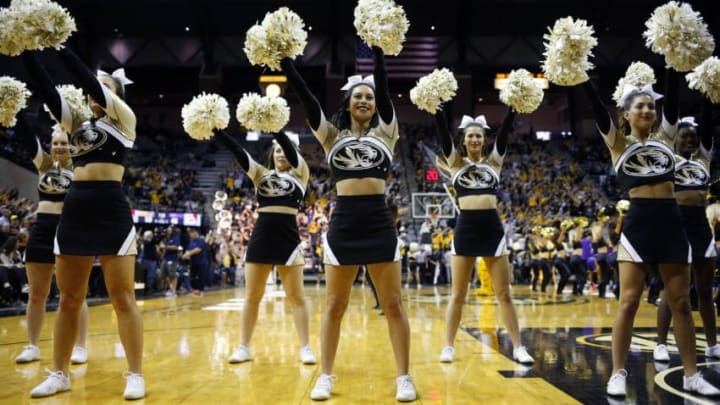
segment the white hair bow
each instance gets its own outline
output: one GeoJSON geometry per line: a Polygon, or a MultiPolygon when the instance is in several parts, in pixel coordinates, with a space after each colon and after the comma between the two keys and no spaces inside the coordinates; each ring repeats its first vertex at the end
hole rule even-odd
{"type": "Polygon", "coordinates": [[[458,128],[463,129],[471,125],[478,125],[485,129],[489,130],[490,128],[487,123],[486,119],[484,115],[480,115],[473,119],[473,118],[467,115],[463,115],[461,122],[458,128]]]}
{"type": "Polygon", "coordinates": [[[630,84],[625,84],[623,88],[623,92],[617,103],[617,107],[622,107],[627,101],[631,97],[639,93],[647,94],[651,96],[655,100],[662,99],[663,95],[655,92],[652,87],[652,84],[647,84],[641,88],[630,84]]]}
{"type": "Polygon", "coordinates": [[[110,74],[102,70],[98,69],[97,73],[97,77],[106,76],[110,76],[115,79],[123,86],[134,83],[133,81],[128,78],[125,74],[124,68],[118,68],[110,74]]]}
{"type": "Polygon", "coordinates": [[[694,128],[699,126],[700,125],[696,123],[695,118],[696,117],[690,116],[680,118],[678,123],[681,124],[685,124],[690,126],[694,128]]]}
{"type": "Polygon", "coordinates": [[[370,75],[363,77],[360,75],[355,75],[348,77],[346,84],[342,86],[340,90],[348,90],[357,85],[364,84],[369,86],[375,89],[374,76],[370,75]]]}

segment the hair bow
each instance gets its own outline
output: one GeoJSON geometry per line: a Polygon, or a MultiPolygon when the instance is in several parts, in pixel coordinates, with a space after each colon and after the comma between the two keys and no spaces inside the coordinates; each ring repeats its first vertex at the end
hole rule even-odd
{"type": "Polygon", "coordinates": [[[115,79],[123,86],[134,83],[133,81],[128,78],[125,74],[124,68],[118,68],[110,74],[102,70],[98,69],[97,73],[97,77],[106,76],[110,76],[115,79]]]}
{"type": "Polygon", "coordinates": [[[663,97],[663,95],[655,92],[652,87],[652,84],[647,84],[641,88],[630,84],[625,84],[623,88],[623,92],[617,103],[617,107],[622,107],[627,101],[629,99],[633,96],[640,93],[649,95],[654,99],[652,100],[657,100],[663,97]]]}
{"type": "Polygon", "coordinates": [[[374,76],[370,75],[363,77],[360,75],[355,75],[348,77],[346,84],[342,86],[340,90],[348,90],[357,85],[364,84],[369,86],[375,89],[374,76]]]}
{"type": "Polygon", "coordinates": [[[695,119],[696,118],[692,116],[688,116],[679,119],[678,124],[684,124],[686,125],[694,128],[699,126],[700,125],[696,123],[695,119]]]}
{"type": "Polygon", "coordinates": [[[467,115],[463,115],[461,122],[458,128],[463,129],[471,125],[477,125],[487,130],[491,129],[490,128],[487,123],[486,119],[484,115],[480,115],[473,119],[473,118],[467,115]]]}

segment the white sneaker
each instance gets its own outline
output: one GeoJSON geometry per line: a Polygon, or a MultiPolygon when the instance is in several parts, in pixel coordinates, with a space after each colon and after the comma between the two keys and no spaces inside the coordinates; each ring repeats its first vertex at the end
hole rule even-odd
{"type": "Polygon", "coordinates": [[[683,390],[697,393],[701,395],[708,396],[715,396],[720,395],[720,390],[711,384],[703,378],[701,373],[697,372],[695,375],[688,377],[683,375],[683,390]]]}
{"type": "Polygon", "coordinates": [[[665,344],[658,344],[654,349],[653,353],[653,357],[655,361],[664,362],[668,362],[670,361],[669,354],[667,347],[665,344]]]}
{"type": "Polygon", "coordinates": [[[125,399],[130,400],[140,399],[145,397],[145,384],[143,375],[141,374],[129,372],[125,372],[123,375],[126,380],[126,386],[123,394],[125,399]]]}
{"type": "Polygon", "coordinates": [[[83,364],[87,362],[88,358],[87,350],[83,347],[78,346],[74,346],[71,357],[71,363],[74,364],[83,364]]]}
{"type": "Polygon", "coordinates": [[[16,363],[22,364],[23,363],[28,363],[34,361],[40,360],[40,352],[38,347],[34,345],[28,345],[23,348],[23,350],[15,359],[16,363]]]}
{"type": "Polygon", "coordinates": [[[624,369],[619,369],[618,372],[612,375],[607,385],[607,394],[613,396],[626,396],[626,385],[627,371],[624,369]]]}
{"type": "Polygon", "coordinates": [[[249,348],[244,345],[240,345],[232,354],[229,359],[229,363],[233,364],[236,363],[240,363],[248,361],[252,359],[251,353],[249,348]]]}
{"type": "Polygon", "coordinates": [[[710,346],[705,349],[705,353],[706,357],[715,358],[720,358],[720,343],[718,343],[713,346],[710,346]]]}
{"type": "Polygon", "coordinates": [[[300,358],[302,363],[308,365],[316,364],[316,358],[310,346],[308,345],[307,345],[300,348],[300,358]]]}
{"type": "Polygon", "coordinates": [[[407,402],[416,400],[417,396],[416,391],[412,379],[409,375],[403,375],[396,378],[397,387],[396,400],[403,402],[407,402]]]}
{"type": "Polygon", "coordinates": [[[34,398],[50,396],[60,392],[69,391],[71,387],[69,377],[65,375],[62,371],[57,371],[53,372],[49,370],[46,370],[49,375],[43,382],[31,390],[30,396],[34,398]]]}
{"type": "Polygon", "coordinates": [[[454,347],[450,346],[445,346],[442,350],[441,354],[439,358],[439,361],[443,363],[452,363],[454,360],[454,356],[455,352],[454,347]]]}
{"type": "Polygon", "coordinates": [[[318,378],[315,385],[310,394],[311,400],[326,400],[330,398],[332,392],[332,388],[335,377],[331,375],[325,374],[321,374],[318,378]]]}
{"type": "Polygon", "coordinates": [[[530,364],[534,363],[534,359],[529,354],[525,346],[521,346],[513,349],[513,359],[519,363],[524,364],[530,364]]]}

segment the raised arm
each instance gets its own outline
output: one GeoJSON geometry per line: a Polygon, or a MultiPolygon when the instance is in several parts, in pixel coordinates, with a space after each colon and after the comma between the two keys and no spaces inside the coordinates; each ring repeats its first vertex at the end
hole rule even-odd
{"type": "Polygon", "coordinates": [[[516,114],[511,107],[508,107],[507,111],[502,124],[496,138],[495,143],[498,152],[500,156],[504,156],[507,147],[508,135],[512,127],[513,122],[516,114]]]}
{"type": "Polygon", "coordinates": [[[39,61],[35,51],[25,51],[22,56],[25,66],[32,80],[30,85],[34,93],[40,96],[41,99],[48,107],[53,116],[59,121],[63,119],[62,110],[62,104],[61,97],[57,90],[48,73],[39,61]]]}
{"type": "Polygon", "coordinates": [[[250,167],[250,163],[249,156],[246,150],[232,137],[223,130],[217,130],[217,129],[213,131],[223,144],[232,152],[244,171],[248,172],[250,167]]]}
{"type": "Polygon", "coordinates": [[[304,108],[311,128],[316,132],[319,128],[322,115],[322,109],[317,99],[312,93],[304,80],[297,70],[293,62],[290,58],[284,58],[281,62],[281,66],[285,74],[287,75],[290,86],[300,98],[304,108]]]}
{"type": "Polygon", "coordinates": [[[703,103],[703,107],[702,116],[700,121],[699,132],[700,139],[702,147],[707,151],[711,151],[713,147],[712,124],[712,104],[707,98],[703,103]]]}
{"type": "Polygon", "coordinates": [[[665,77],[665,92],[663,102],[663,116],[670,125],[674,125],[678,122],[679,116],[679,79],[680,73],[677,72],[667,67],[665,77]]]}
{"type": "Polygon", "coordinates": [[[286,158],[290,164],[293,168],[297,168],[299,164],[299,159],[298,152],[295,148],[293,143],[283,131],[273,134],[274,138],[281,147],[284,153],[286,158]]]}
{"type": "Polygon", "coordinates": [[[582,84],[594,111],[595,117],[599,130],[604,134],[608,134],[612,125],[614,123],[611,115],[604,105],[597,89],[591,79],[582,84]]]}
{"type": "Polygon", "coordinates": [[[68,46],[62,48],[59,53],[68,69],[72,72],[85,92],[89,95],[104,109],[106,109],[108,105],[102,86],[97,78],[87,66],[68,46]]]}
{"type": "Polygon", "coordinates": [[[446,158],[450,156],[452,152],[453,148],[453,141],[449,131],[449,127],[446,115],[444,111],[440,109],[436,112],[435,116],[436,124],[437,129],[440,140],[442,151],[446,158]]]}
{"type": "Polygon", "coordinates": [[[389,91],[388,81],[384,58],[384,54],[381,48],[373,46],[372,48],[374,61],[374,69],[373,73],[376,90],[376,106],[380,117],[384,123],[389,123],[393,120],[394,110],[389,91]]]}

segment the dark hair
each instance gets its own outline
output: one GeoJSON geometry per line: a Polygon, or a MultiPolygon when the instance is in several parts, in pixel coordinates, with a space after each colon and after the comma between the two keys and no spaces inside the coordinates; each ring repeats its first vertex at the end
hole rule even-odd
{"type": "MultiPolygon", "coordinates": [[[[275,146],[281,146],[276,142],[272,142],[270,147],[267,152],[266,159],[266,167],[271,170],[275,170],[274,155],[274,150],[275,146]]],[[[299,152],[297,145],[293,144],[294,148],[296,152],[299,152]]]]}
{"type": "Polygon", "coordinates": [[[106,77],[110,78],[113,82],[115,86],[116,91],[115,94],[120,98],[125,101],[125,89],[123,84],[116,78],[109,74],[105,75],[104,74],[100,76],[102,77],[106,77]]]}
{"type": "MultiPolygon", "coordinates": [[[[329,121],[334,126],[339,130],[347,129],[351,129],[351,118],[349,110],[349,105],[353,90],[360,85],[365,85],[372,89],[374,95],[375,93],[375,88],[365,83],[359,83],[346,91],[343,96],[341,106],[332,116],[329,121]]],[[[379,125],[379,120],[377,110],[371,119],[369,127],[372,128],[379,125]]]]}
{"type": "Polygon", "coordinates": [[[465,131],[467,128],[474,127],[480,128],[482,131],[484,139],[483,147],[481,153],[483,157],[488,155],[491,153],[491,149],[493,145],[493,142],[488,142],[488,137],[492,136],[489,130],[479,125],[471,124],[464,128],[459,128],[456,137],[456,144],[459,151],[462,156],[467,156],[468,154],[466,148],[464,144],[465,131]]]}
{"type": "MultiPolygon", "coordinates": [[[[618,116],[617,120],[618,126],[617,130],[623,135],[628,136],[631,132],[631,128],[628,121],[624,118],[623,113],[629,110],[633,103],[636,98],[643,95],[653,98],[653,101],[655,101],[652,95],[644,92],[635,92],[629,97],[625,101],[618,111],[618,116]]],[[[656,118],[656,120],[651,131],[655,131],[657,127],[658,123],[656,118]]]]}

